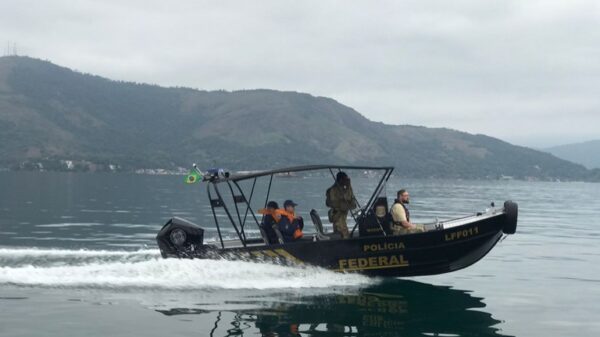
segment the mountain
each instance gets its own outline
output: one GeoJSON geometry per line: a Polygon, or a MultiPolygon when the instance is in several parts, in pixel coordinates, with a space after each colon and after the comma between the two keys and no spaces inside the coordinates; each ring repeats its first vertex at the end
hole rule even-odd
{"type": "Polygon", "coordinates": [[[389,125],[370,121],[354,110],[331,99],[300,93],[269,90],[221,91],[203,91],[186,88],[164,88],[159,86],[115,81],[97,76],[76,72],[49,62],[26,57],[9,56],[0,58],[0,167],[20,169],[36,168],[42,165],[47,169],[73,168],[73,163],[84,163],[86,168],[106,168],[109,164],[126,171],[141,168],[164,168],[187,167],[194,162],[203,167],[216,165],[233,169],[260,169],[310,163],[335,163],[381,165],[394,165],[400,175],[414,177],[496,178],[503,175],[519,178],[581,180],[597,179],[600,174],[543,152],[513,145],[485,135],[475,135],[448,129],[401,125],[389,125]]]}
{"type": "Polygon", "coordinates": [[[545,149],[543,150],[550,153],[557,157],[573,162],[581,164],[589,168],[600,168],[600,140],[593,140],[591,141],[557,146],[545,149]]]}

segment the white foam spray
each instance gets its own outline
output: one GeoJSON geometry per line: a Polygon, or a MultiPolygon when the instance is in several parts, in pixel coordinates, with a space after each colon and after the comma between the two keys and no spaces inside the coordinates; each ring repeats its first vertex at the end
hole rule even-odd
{"type": "Polygon", "coordinates": [[[108,288],[150,288],[179,290],[194,289],[263,289],[286,288],[314,288],[360,286],[373,282],[373,280],[357,274],[341,274],[314,267],[293,267],[270,264],[239,261],[187,259],[162,259],[158,250],[125,251],[44,249],[28,248],[1,248],[0,253],[0,285],[7,284],[22,286],[108,288]]]}

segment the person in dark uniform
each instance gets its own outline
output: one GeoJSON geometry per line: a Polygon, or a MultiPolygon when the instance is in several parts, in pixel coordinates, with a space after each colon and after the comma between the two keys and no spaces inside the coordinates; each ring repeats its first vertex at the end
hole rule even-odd
{"type": "Polygon", "coordinates": [[[274,228],[277,228],[280,216],[278,216],[276,212],[279,208],[278,203],[274,201],[269,201],[266,208],[266,212],[263,212],[264,214],[263,220],[261,226],[265,233],[270,244],[275,244],[279,243],[274,228]]]}
{"type": "Polygon", "coordinates": [[[291,200],[286,200],[284,203],[284,209],[280,210],[281,218],[278,223],[278,228],[282,235],[284,242],[292,242],[299,239],[303,236],[302,229],[303,231],[304,225],[303,218],[295,213],[295,207],[298,205],[291,200]]]}

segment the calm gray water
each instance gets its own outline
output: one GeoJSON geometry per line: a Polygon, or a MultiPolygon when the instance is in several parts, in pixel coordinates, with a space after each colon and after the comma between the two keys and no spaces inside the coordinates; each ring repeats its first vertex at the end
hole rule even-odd
{"type": "MultiPolygon", "coordinates": [[[[501,182],[391,179],[387,192],[390,197],[399,187],[408,187],[412,197],[412,215],[418,221],[449,218],[482,210],[492,201],[516,200],[520,207],[518,233],[500,243],[489,255],[472,267],[449,274],[405,280],[365,278],[359,275],[334,273],[316,268],[297,268],[235,261],[162,260],[153,239],[157,231],[172,215],[185,217],[207,228],[207,237],[215,238],[203,185],[184,185],[183,177],[112,174],[17,173],[2,172],[0,176],[0,336],[297,336],[600,336],[600,247],[600,185],[583,183],[501,182]]],[[[324,191],[331,181],[318,177],[279,178],[272,198],[281,202],[288,197],[293,198],[306,218],[310,209],[315,207],[324,216],[324,191]]],[[[357,176],[352,180],[359,198],[367,196],[375,180],[357,176]]]]}

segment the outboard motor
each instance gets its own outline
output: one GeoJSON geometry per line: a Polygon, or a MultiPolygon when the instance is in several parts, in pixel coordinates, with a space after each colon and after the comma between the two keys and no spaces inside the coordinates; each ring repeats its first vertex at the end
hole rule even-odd
{"type": "Polygon", "coordinates": [[[176,217],[173,217],[164,225],[157,235],[156,239],[160,250],[163,257],[186,257],[190,258],[194,256],[194,253],[202,248],[203,242],[204,230],[197,225],[184,219],[176,217]]]}

